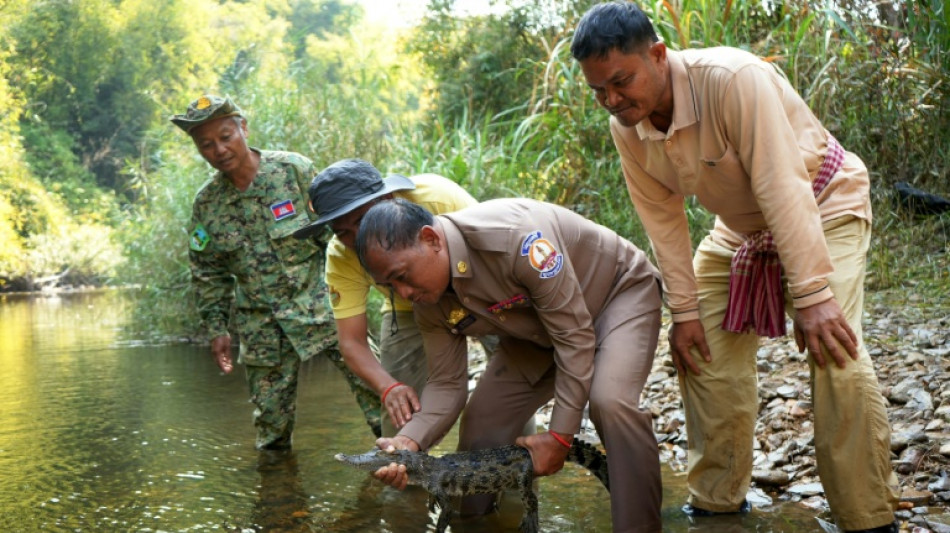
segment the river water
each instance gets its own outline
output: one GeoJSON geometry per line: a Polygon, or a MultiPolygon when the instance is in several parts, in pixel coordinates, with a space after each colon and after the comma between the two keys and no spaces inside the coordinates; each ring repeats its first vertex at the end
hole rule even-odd
{"type": "MultiPolygon", "coordinates": [[[[255,451],[250,406],[241,368],[226,377],[215,368],[203,345],[149,345],[126,336],[123,327],[134,301],[118,291],[53,296],[0,296],[0,532],[186,532],[191,531],[368,533],[434,531],[436,514],[427,511],[425,495],[417,489],[400,492],[383,486],[364,473],[334,461],[333,454],[368,451],[375,442],[339,373],[325,361],[309,361],[302,370],[293,453],[262,454],[255,451]]],[[[610,532],[609,503],[605,489],[579,467],[569,464],[557,475],[538,481],[541,529],[550,532],[610,532]]],[[[718,517],[691,524],[678,509],[686,499],[685,477],[664,469],[664,530],[674,532],[792,532],[821,531],[813,511],[787,504],[756,508],[745,517],[718,517]]],[[[506,498],[497,514],[471,519],[452,518],[450,531],[472,533],[517,531],[522,509],[517,497],[506,498]]],[[[449,453],[456,438],[453,431],[433,453],[449,453]]]]}

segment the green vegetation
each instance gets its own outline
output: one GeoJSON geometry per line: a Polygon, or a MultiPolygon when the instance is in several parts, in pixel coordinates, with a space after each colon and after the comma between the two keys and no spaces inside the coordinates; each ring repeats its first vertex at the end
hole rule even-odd
{"type": "MultiPolygon", "coordinates": [[[[569,53],[571,29],[592,0],[568,0],[552,12],[549,3],[508,0],[509,8],[490,15],[458,17],[452,0],[429,0],[427,17],[417,27],[397,30],[367,24],[362,8],[347,0],[52,0],[41,2],[6,0],[0,14],[0,288],[32,288],[46,282],[135,284],[142,291],[141,328],[156,334],[197,335],[190,302],[186,249],[191,198],[210,172],[188,139],[166,119],[204,91],[230,94],[248,112],[252,145],[301,152],[322,166],[344,157],[363,157],[389,173],[438,172],[460,183],[477,197],[526,196],[561,203],[615,229],[643,247],[648,245],[627,198],[606,122],[569,53]]],[[[911,288],[925,300],[941,299],[949,287],[948,236],[950,216],[915,218],[896,207],[892,185],[899,180],[950,197],[950,13],[941,0],[815,2],[800,0],[772,4],[743,0],[660,0],[641,3],[653,18],[664,41],[672,48],[724,45],[742,47],[778,64],[844,146],[862,156],[872,173],[876,236],[871,249],[868,283],[872,290],[911,288]]],[[[695,237],[713,220],[701,207],[688,206],[695,237]]]]}

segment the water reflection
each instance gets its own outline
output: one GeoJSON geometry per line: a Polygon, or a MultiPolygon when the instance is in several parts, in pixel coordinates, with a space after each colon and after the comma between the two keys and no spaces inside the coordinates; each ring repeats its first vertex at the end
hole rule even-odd
{"type": "MultiPolygon", "coordinates": [[[[433,531],[437,514],[427,510],[427,497],[421,490],[396,491],[333,459],[336,452],[356,453],[370,449],[374,441],[338,372],[323,361],[308,362],[301,370],[295,451],[257,453],[244,379],[239,371],[223,377],[210,361],[205,346],[150,346],[122,336],[122,325],[134,302],[117,292],[48,298],[0,297],[0,525],[0,531],[239,531],[360,533],[433,531]]],[[[583,469],[569,464],[561,473],[538,483],[542,530],[554,532],[610,532],[609,502],[604,488],[583,469]]],[[[818,531],[813,512],[790,505],[754,510],[750,516],[707,520],[693,525],[678,511],[685,498],[684,477],[664,472],[665,530],[675,532],[818,531]]],[[[517,494],[503,500],[499,514],[465,520],[453,514],[450,528],[452,532],[481,533],[516,530],[523,514],[517,494]]],[[[456,438],[453,431],[435,453],[449,452],[456,438]]]]}

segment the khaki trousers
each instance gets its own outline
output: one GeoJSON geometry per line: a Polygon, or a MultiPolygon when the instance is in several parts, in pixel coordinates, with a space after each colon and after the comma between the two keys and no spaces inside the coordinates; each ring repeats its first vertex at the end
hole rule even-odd
{"type": "MultiPolygon", "coordinates": [[[[662,496],[658,446],[652,428],[652,415],[640,407],[640,396],[652,366],[660,324],[660,311],[656,310],[621,322],[608,331],[602,331],[595,325],[597,340],[593,378],[589,396],[590,415],[608,455],[612,524],[614,533],[657,532],[661,530],[660,508],[662,496]]],[[[511,444],[522,431],[526,421],[553,396],[556,369],[551,356],[549,370],[540,381],[531,384],[509,360],[541,350],[537,345],[509,337],[501,337],[498,349],[486,368],[465,409],[460,426],[459,450],[475,450],[511,444]]],[[[616,312],[621,316],[639,303],[621,293],[603,312],[601,316],[616,312]]]]}
{"type": "MultiPolygon", "coordinates": [[[[834,269],[829,284],[842,310],[859,340],[859,359],[839,368],[832,362],[820,370],[808,356],[814,412],[816,457],[819,475],[833,515],[839,527],[845,530],[867,529],[891,523],[897,502],[896,481],[889,460],[890,428],[876,376],[862,336],[862,322],[866,257],[871,233],[867,221],[849,216],[825,222],[824,230],[834,269]]],[[[735,250],[722,246],[707,236],[698,248],[693,261],[698,284],[700,313],[713,361],[706,363],[694,352],[702,374],[679,375],[689,443],[688,458],[689,504],[711,511],[735,511],[745,497],[751,482],[753,435],[758,408],[756,356],[760,338],[754,334],[738,334],[724,331],[721,326],[728,300],[729,267],[735,250]]],[[[786,312],[794,317],[791,296],[786,292],[786,312]]]]}

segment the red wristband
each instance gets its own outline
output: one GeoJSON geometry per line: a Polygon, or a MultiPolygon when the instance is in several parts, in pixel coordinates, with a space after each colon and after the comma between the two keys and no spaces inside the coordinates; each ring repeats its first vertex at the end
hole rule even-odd
{"type": "Polygon", "coordinates": [[[398,386],[403,385],[405,385],[402,383],[397,381],[391,385],[382,393],[381,398],[381,403],[385,404],[386,397],[391,390],[398,386]]]}
{"type": "Polygon", "coordinates": [[[571,448],[571,444],[568,442],[562,437],[552,430],[549,429],[548,432],[561,444],[567,448],[571,448]]]}

